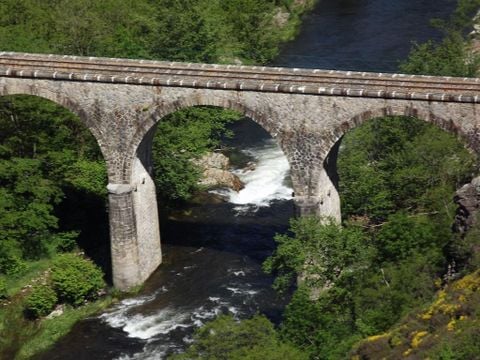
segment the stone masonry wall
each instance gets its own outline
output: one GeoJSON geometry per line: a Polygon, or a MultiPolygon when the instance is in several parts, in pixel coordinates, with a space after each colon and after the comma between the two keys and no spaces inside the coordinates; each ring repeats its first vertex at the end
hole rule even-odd
{"type": "Polygon", "coordinates": [[[289,161],[296,203],[301,214],[312,213],[340,218],[340,204],[333,171],[335,160],[325,161],[328,155],[344,134],[349,130],[369,119],[386,115],[400,115],[415,116],[456,134],[474,151],[480,152],[480,105],[476,103],[338,96],[197,88],[63,81],[0,77],[0,96],[14,94],[29,94],[47,98],[69,109],[78,115],[96,138],[107,163],[109,181],[110,221],[114,282],[117,287],[124,289],[143,282],[161,261],[155,191],[148,164],[150,146],[140,146],[165,115],[185,107],[201,105],[212,105],[239,111],[266,129],[277,142],[289,161]]]}

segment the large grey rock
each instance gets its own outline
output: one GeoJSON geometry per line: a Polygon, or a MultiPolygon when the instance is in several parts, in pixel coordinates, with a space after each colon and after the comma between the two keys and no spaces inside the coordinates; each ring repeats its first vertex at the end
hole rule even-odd
{"type": "Polygon", "coordinates": [[[462,234],[466,233],[474,224],[480,213],[480,177],[477,177],[467,184],[458,189],[455,195],[454,200],[458,207],[456,213],[454,226],[454,230],[462,234]]]}
{"type": "Polygon", "coordinates": [[[213,168],[225,170],[229,169],[230,163],[229,158],[223,154],[218,152],[212,152],[206,154],[200,158],[193,160],[194,163],[203,169],[213,168]]]}
{"type": "Polygon", "coordinates": [[[230,163],[229,158],[220,153],[213,152],[205,155],[201,158],[193,161],[195,164],[201,167],[203,171],[201,181],[200,179],[200,184],[209,188],[220,187],[226,187],[236,191],[243,189],[244,185],[240,179],[234,174],[229,171],[230,163]]]}

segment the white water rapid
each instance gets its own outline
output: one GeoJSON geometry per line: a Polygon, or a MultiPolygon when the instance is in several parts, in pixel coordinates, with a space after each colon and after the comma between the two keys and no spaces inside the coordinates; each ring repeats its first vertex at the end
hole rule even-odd
{"type": "Polygon", "coordinates": [[[235,210],[240,213],[257,210],[260,207],[268,206],[273,200],[290,200],[292,197],[292,189],[287,183],[289,171],[289,164],[284,154],[273,139],[268,139],[261,145],[241,150],[255,159],[256,166],[253,170],[238,169],[233,171],[246,186],[238,192],[236,192],[230,189],[226,190],[217,190],[211,191],[227,198],[229,202],[236,205],[235,210]]]}

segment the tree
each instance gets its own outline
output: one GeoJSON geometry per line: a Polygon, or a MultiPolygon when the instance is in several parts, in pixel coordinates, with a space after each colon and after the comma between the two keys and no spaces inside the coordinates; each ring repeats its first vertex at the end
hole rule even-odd
{"type": "Polygon", "coordinates": [[[22,260],[39,258],[53,253],[59,249],[71,249],[78,232],[66,232],[60,231],[56,209],[63,200],[66,186],[88,191],[96,197],[105,198],[106,170],[100,152],[93,137],[76,116],[52,102],[33,96],[0,97],[0,194],[0,252],[3,256],[0,262],[0,272],[14,273],[22,270],[22,260]]]}
{"type": "Polygon", "coordinates": [[[442,41],[437,43],[430,40],[422,44],[414,44],[407,60],[400,64],[400,70],[407,73],[416,74],[447,76],[470,77],[475,77],[478,72],[480,61],[480,57],[472,52],[470,47],[471,43],[465,36],[470,30],[473,24],[473,19],[480,6],[480,0],[458,0],[457,6],[449,20],[432,19],[432,24],[444,33],[444,37],[442,41]]]}
{"type": "Polygon", "coordinates": [[[164,197],[171,200],[187,200],[199,188],[197,184],[200,177],[200,170],[193,164],[192,160],[216,148],[222,137],[232,135],[227,129],[226,125],[240,118],[240,114],[234,111],[211,107],[194,107],[181,110],[167,116],[157,125],[156,134],[154,138],[153,153],[156,186],[160,194],[164,197]]]}
{"type": "Polygon", "coordinates": [[[452,31],[438,44],[432,41],[428,41],[422,44],[415,44],[407,60],[400,65],[400,71],[413,74],[424,74],[442,76],[475,77],[477,73],[480,59],[476,56],[472,55],[464,38],[460,32],[452,31]]]}
{"type": "Polygon", "coordinates": [[[340,181],[340,191],[342,202],[342,214],[345,218],[362,216],[368,218],[369,223],[378,224],[384,222],[389,215],[400,209],[406,209],[410,212],[430,213],[441,212],[436,218],[452,222],[451,201],[447,198],[452,196],[456,188],[468,180],[475,172],[476,166],[475,159],[454,136],[436,127],[418,119],[403,117],[387,117],[370,120],[344,136],[338,159],[338,170],[340,181]],[[443,218],[448,214],[448,220],[443,218]]]}
{"type": "Polygon", "coordinates": [[[374,253],[372,248],[361,229],[352,226],[343,228],[332,219],[321,219],[314,217],[303,217],[296,219],[292,219],[290,223],[290,231],[293,235],[276,235],[275,240],[278,245],[271,257],[267,258],[263,266],[265,271],[276,275],[274,286],[278,291],[285,291],[295,278],[300,275],[305,281],[306,286],[312,288],[320,288],[344,281],[368,266],[374,253]]]}
{"type": "Polygon", "coordinates": [[[308,360],[308,356],[288,343],[281,342],[278,338],[272,323],[267,318],[258,315],[250,319],[239,321],[230,316],[222,315],[213,321],[200,328],[195,331],[193,344],[189,347],[185,353],[170,357],[176,360],[198,359],[213,360],[275,360],[279,359],[300,360],[308,360]]]}
{"type": "Polygon", "coordinates": [[[84,301],[98,298],[98,291],[102,289],[105,285],[103,278],[103,274],[99,268],[92,262],[88,259],[82,257],[77,254],[69,253],[57,255],[53,262],[51,272],[51,278],[52,286],[60,300],[76,306],[81,305],[84,301]]]}

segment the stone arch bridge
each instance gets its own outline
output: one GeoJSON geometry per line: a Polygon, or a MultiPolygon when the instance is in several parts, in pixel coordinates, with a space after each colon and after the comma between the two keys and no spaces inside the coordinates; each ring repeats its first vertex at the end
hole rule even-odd
{"type": "Polygon", "coordinates": [[[28,94],[46,98],[63,106],[79,116],[96,138],[107,164],[108,176],[110,230],[114,285],[121,289],[127,289],[144,281],[161,263],[160,239],[155,189],[151,174],[151,148],[155,124],[168,114],[185,107],[203,105],[212,105],[239,111],[266,129],[277,141],[290,163],[296,206],[300,214],[313,213],[340,218],[340,202],[336,187],[335,164],[339,141],[345,132],[371,118],[387,115],[404,115],[417,117],[458,135],[475,153],[480,151],[480,79],[419,76],[373,73],[183,63],[0,52],[0,95],[28,94]]]}

